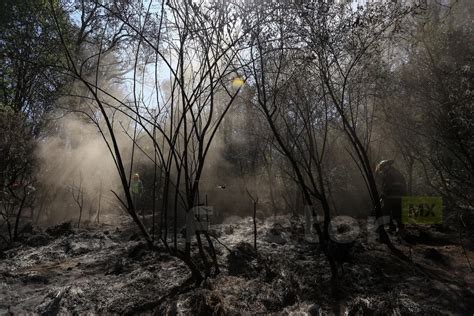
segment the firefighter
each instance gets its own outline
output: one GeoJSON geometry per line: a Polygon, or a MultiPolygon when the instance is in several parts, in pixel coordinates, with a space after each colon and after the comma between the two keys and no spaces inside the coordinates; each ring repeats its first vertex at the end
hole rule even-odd
{"type": "Polygon", "coordinates": [[[390,231],[396,231],[396,225],[398,225],[398,229],[401,230],[405,227],[402,222],[402,198],[407,192],[405,179],[401,172],[394,167],[394,160],[382,160],[376,167],[375,172],[376,178],[378,182],[383,215],[390,216],[390,231]]]}
{"type": "Polygon", "coordinates": [[[141,208],[140,201],[143,193],[144,187],[142,182],[138,173],[135,173],[132,178],[131,184],[130,187],[132,195],[134,206],[137,211],[141,208]]]}

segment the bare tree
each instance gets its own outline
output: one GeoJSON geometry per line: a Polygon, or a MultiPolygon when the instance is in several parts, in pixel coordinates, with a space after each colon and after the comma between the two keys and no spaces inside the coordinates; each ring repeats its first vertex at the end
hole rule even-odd
{"type": "Polygon", "coordinates": [[[79,229],[81,221],[83,212],[84,204],[84,194],[83,181],[82,174],[80,174],[79,179],[79,184],[77,184],[77,185],[73,182],[70,188],[72,196],[74,200],[78,207],[79,212],[79,216],[77,226],[79,229]]]}
{"type": "Polygon", "coordinates": [[[305,73],[306,61],[297,51],[292,40],[294,34],[289,26],[288,14],[289,6],[283,5],[267,7],[261,6],[255,8],[255,19],[265,16],[265,22],[255,29],[251,36],[252,45],[250,51],[250,59],[242,59],[247,75],[251,77],[256,91],[256,104],[264,116],[272,132],[280,152],[288,161],[290,165],[290,175],[298,185],[303,195],[305,204],[312,208],[314,213],[315,205],[320,205],[324,213],[324,222],[322,228],[316,223],[315,227],[323,250],[329,261],[333,278],[334,291],[337,287],[337,266],[329,250],[330,244],[329,232],[330,214],[330,208],[326,192],[327,188],[324,169],[324,158],[331,117],[327,100],[319,83],[314,81],[305,81],[310,75],[305,73]]]}
{"type": "MultiPolygon", "coordinates": [[[[179,1],[162,1],[158,13],[151,13],[151,3],[131,5],[123,11],[116,5],[108,6],[97,2],[99,10],[115,21],[113,25],[122,25],[111,38],[120,38],[120,32],[126,33],[134,49],[132,63],[132,100],[122,100],[99,81],[103,69],[102,62],[117,43],[109,39],[111,35],[104,31],[96,42],[93,55],[85,59],[87,63],[77,64],[73,52],[68,49],[60,21],[56,19],[59,31],[64,44],[70,74],[86,87],[86,93],[80,97],[93,101],[95,106],[83,112],[97,125],[111,153],[121,180],[123,192],[116,195],[140,229],[147,242],[152,246],[154,229],[151,234],[137,215],[129,189],[133,161],[126,172],[123,156],[116,134],[114,115],[125,117],[135,128],[130,133],[125,129],[132,143],[133,153],[137,150],[150,159],[163,176],[161,211],[160,239],[169,251],[186,262],[197,282],[202,281],[202,275],[191,257],[189,242],[183,250],[178,249],[178,212],[181,207],[188,214],[199,202],[199,183],[210,148],[219,127],[240,90],[229,87],[235,68],[234,60],[241,44],[242,30],[236,29],[237,17],[229,14],[233,9],[231,4],[217,3],[213,6],[207,7],[179,1]],[[173,245],[168,244],[169,205],[173,206],[173,245]],[[145,72],[154,82],[154,91],[147,96],[144,92],[145,72]],[[164,66],[170,78],[165,84],[157,71],[160,64],[164,66]],[[90,75],[83,72],[83,65],[93,64],[90,75]],[[153,144],[153,152],[146,151],[144,141],[153,144]],[[143,138],[138,140],[138,128],[143,138]],[[155,73],[146,73],[152,69],[155,73]]],[[[219,271],[216,255],[210,236],[206,231],[196,233],[201,259],[207,263],[199,234],[203,234],[208,244],[215,271],[219,271]]],[[[205,264],[205,276],[209,275],[210,268],[205,264]]]]}
{"type": "MultiPolygon", "coordinates": [[[[309,11],[302,8],[299,12],[302,24],[298,27],[311,55],[311,59],[324,90],[324,95],[328,98],[339,117],[341,125],[351,145],[350,153],[358,167],[364,179],[374,207],[374,212],[377,218],[382,218],[381,204],[373,170],[374,163],[371,159],[369,151],[371,142],[370,134],[373,114],[369,98],[377,87],[376,82],[370,80],[368,69],[383,55],[389,41],[397,32],[399,26],[407,16],[416,10],[417,6],[412,7],[391,3],[374,3],[363,9],[355,10],[348,8],[341,10],[335,5],[320,3],[317,11],[309,11]]],[[[408,259],[390,241],[382,225],[379,230],[381,240],[396,254],[403,259],[408,259]]]]}
{"type": "Polygon", "coordinates": [[[102,189],[103,191],[102,181],[100,181],[99,188],[99,190],[97,200],[98,200],[97,203],[98,204],[97,206],[96,221],[99,225],[100,221],[100,217],[102,201],[102,189]]]}

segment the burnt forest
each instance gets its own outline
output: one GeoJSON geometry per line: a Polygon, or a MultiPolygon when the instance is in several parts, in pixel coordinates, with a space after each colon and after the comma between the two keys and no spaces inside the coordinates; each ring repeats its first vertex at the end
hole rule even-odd
{"type": "Polygon", "coordinates": [[[0,0],[0,315],[385,315],[474,315],[474,0],[0,0]]]}

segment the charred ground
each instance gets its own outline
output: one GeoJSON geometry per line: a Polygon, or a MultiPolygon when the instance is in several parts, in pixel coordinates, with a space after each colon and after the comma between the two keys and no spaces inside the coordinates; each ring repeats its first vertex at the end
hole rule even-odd
{"type": "MultiPolygon", "coordinates": [[[[164,249],[150,250],[137,236],[133,223],[126,217],[118,218],[114,225],[95,225],[76,230],[67,223],[44,231],[34,228],[12,247],[1,252],[0,312],[55,314],[59,312],[74,313],[120,313],[191,314],[289,313],[362,315],[369,314],[412,314],[419,315],[470,314],[474,305],[473,278],[462,249],[452,233],[438,231],[432,228],[410,227],[400,248],[412,257],[412,263],[406,263],[395,257],[380,243],[367,243],[365,232],[360,235],[350,252],[345,254],[341,276],[340,297],[336,300],[330,291],[331,274],[324,255],[319,252],[318,245],[304,242],[303,222],[282,216],[259,223],[258,234],[258,252],[251,246],[252,236],[251,219],[235,219],[228,223],[214,226],[212,234],[223,244],[215,242],[222,272],[208,279],[199,287],[189,280],[190,273],[182,262],[168,255],[164,249]]],[[[463,245],[472,258],[474,244],[463,245]]]]}

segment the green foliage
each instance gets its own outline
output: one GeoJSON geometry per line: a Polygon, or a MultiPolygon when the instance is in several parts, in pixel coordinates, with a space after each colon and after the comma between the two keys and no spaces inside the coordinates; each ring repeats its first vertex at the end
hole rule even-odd
{"type": "Polygon", "coordinates": [[[0,27],[0,53],[1,58],[0,69],[0,99],[4,107],[9,107],[15,112],[24,114],[30,125],[34,125],[33,133],[37,136],[45,114],[51,109],[54,98],[54,93],[64,79],[57,72],[55,67],[60,57],[59,43],[56,35],[54,22],[49,12],[49,7],[46,1],[36,0],[29,1],[3,1],[1,11],[9,14],[2,16],[0,27]]]}
{"type": "Polygon", "coordinates": [[[47,123],[49,114],[53,111],[58,90],[65,84],[66,78],[62,76],[59,67],[63,55],[61,51],[61,42],[56,31],[56,21],[51,13],[51,5],[55,7],[60,23],[69,23],[58,1],[51,2],[44,0],[24,0],[20,1],[7,0],[0,2],[0,143],[0,203],[2,207],[0,214],[7,223],[12,215],[16,218],[13,236],[10,224],[8,224],[10,239],[17,237],[18,222],[23,208],[30,204],[33,196],[30,191],[34,182],[33,174],[35,145],[47,123]]]}

